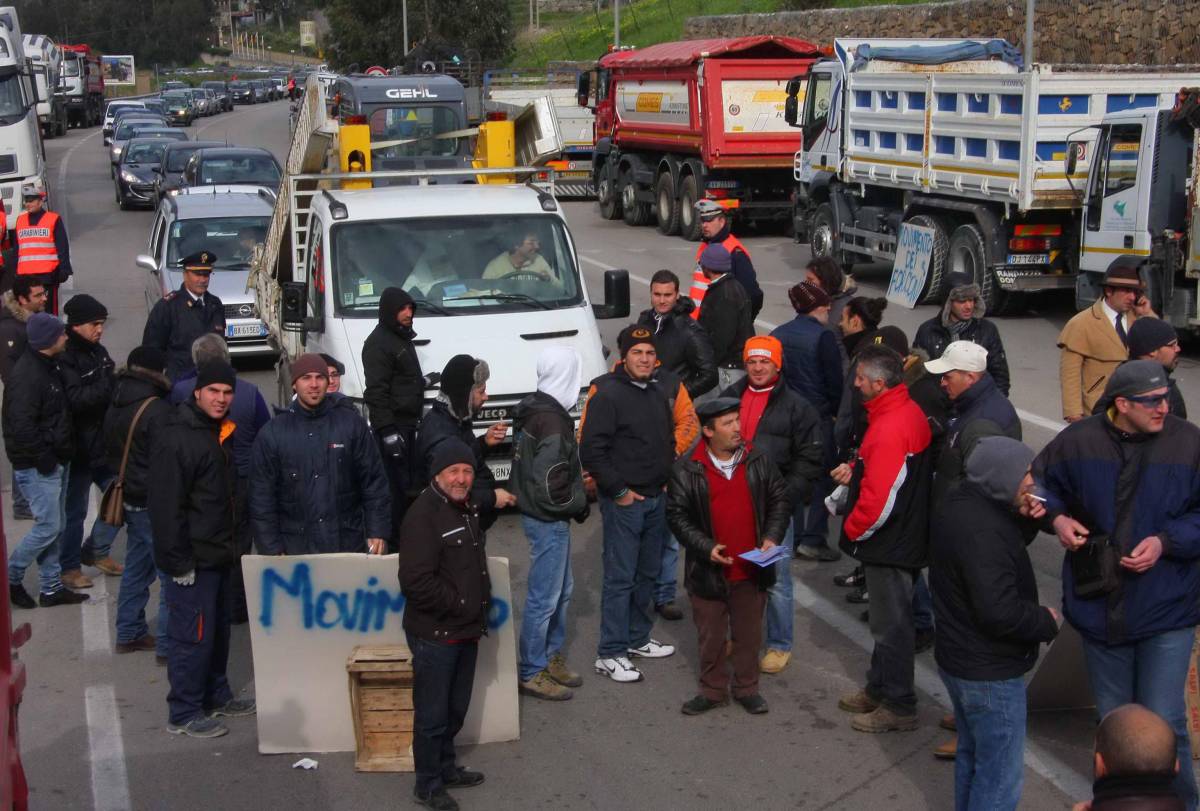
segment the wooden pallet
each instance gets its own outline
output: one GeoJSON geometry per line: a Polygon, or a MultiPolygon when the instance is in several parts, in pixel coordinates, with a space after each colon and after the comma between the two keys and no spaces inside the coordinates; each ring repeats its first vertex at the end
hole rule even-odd
{"type": "Polygon", "coordinates": [[[412,655],[407,647],[399,645],[371,645],[356,647],[348,659],[347,666],[356,742],[356,771],[384,772],[413,771],[412,740],[413,732],[412,655]]]}

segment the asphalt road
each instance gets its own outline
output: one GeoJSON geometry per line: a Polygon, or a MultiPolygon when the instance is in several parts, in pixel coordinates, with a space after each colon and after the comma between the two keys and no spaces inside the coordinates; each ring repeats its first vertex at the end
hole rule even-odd
{"type": "MultiPolygon", "coordinates": [[[[690,619],[656,626],[655,637],[679,645],[676,657],[645,664],[646,681],[624,687],[589,674],[574,701],[557,705],[521,698],[521,741],[469,748],[461,760],[488,775],[485,785],[458,795],[466,808],[761,808],[916,809],[953,807],[953,765],[934,761],[930,749],[946,738],[936,723],[948,704],[930,653],[918,656],[921,726],[917,732],[872,736],[856,733],[836,706],[838,694],[860,686],[868,663],[869,635],[830,577],[849,568],[847,563],[793,563],[797,591],[795,656],[784,674],[762,678],[770,715],[752,718],[735,706],[695,719],[680,715],[679,704],[694,694],[697,669],[695,635],[690,619]]],[[[355,774],[349,753],[317,755],[318,771],[293,770],[294,756],[259,756],[253,719],[232,719],[230,736],[205,742],[166,734],[165,673],[147,654],[112,655],[116,580],[99,577],[86,606],[18,612],[17,619],[33,624],[33,639],[21,652],[30,677],[20,716],[24,757],[35,809],[210,809],[359,808],[408,803],[413,778],[402,774],[355,774]]],[[[48,142],[48,153],[59,210],[65,210],[76,271],[75,291],[96,295],[111,311],[104,342],[120,363],[139,341],[146,313],[135,255],[144,249],[152,214],[117,210],[98,129],[48,142]]],[[[1068,301],[1042,301],[1043,310],[1000,322],[1013,374],[1013,402],[1021,409],[1027,441],[1037,449],[1060,427],[1055,335],[1070,313],[1068,301]]],[[[565,206],[590,288],[598,291],[603,270],[619,266],[632,272],[635,310],[647,306],[647,279],[660,266],[688,276],[695,245],[600,219],[592,202],[565,206]]],[[[1088,712],[1031,715],[1023,808],[1059,809],[1088,794],[1092,723],[1088,712]]],[[[567,652],[575,668],[590,674],[599,622],[600,524],[596,514],[585,526],[572,528],[576,592],[570,610],[567,652]]],[[[775,234],[745,237],[767,295],[759,332],[793,317],[785,294],[808,257],[807,248],[775,234]]],[[[287,143],[286,104],[244,108],[195,124],[196,136],[267,146],[282,157],[287,143]]],[[[490,552],[510,557],[517,611],[523,598],[529,554],[516,517],[506,515],[489,534],[490,552]]],[[[1061,551],[1045,535],[1031,547],[1044,603],[1058,604],[1061,551]]],[[[230,674],[234,688],[253,692],[248,637],[244,626],[235,629],[230,674]]],[[[886,319],[912,333],[934,308],[889,309],[886,319]]],[[[1189,358],[1177,373],[1186,398],[1200,403],[1200,376],[1189,358]]],[[[882,295],[887,268],[857,272],[860,290],[882,295]]],[[[242,371],[267,392],[274,391],[274,371],[263,362],[242,371]]],[[[13,544],[28,526],[12,522],[6,506],[7,533],[13,544]]],[[[602,331],[611,345],[621,324],[602,321],[602,331]]],[[[486,347],[462,347],[486,358],[486,347]]],[[[123,555],[123,533],[114,554],[123,555]]]]}

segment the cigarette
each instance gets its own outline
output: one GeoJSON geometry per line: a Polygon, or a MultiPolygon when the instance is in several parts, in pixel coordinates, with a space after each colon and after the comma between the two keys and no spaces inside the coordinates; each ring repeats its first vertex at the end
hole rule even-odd
{"type": "Polygon", "coordinates": [[[1047,502],[1047,498],[1031,493],[1030,492],[1029,497],[1043,503],[1047,502]]]}

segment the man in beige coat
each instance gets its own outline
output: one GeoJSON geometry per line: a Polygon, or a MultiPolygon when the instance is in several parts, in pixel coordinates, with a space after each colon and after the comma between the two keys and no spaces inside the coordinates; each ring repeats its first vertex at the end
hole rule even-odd
{"type": "Polygon", "coordinates": [[[1057,341],[1061,350],[1060,377],[1063,417],[1068,422],[1075,422],[1091,414],[1096,401],[1101,397],[1110,375],[1120,363],[1128,359],[1128,329],[1137,318],[1154,314],[1144,293],[1145,287],[1140,277],[1136,257],[1120,257],[1109,266],[1102,283],[1102,296],[1089,308],[1078,313],[1065,325],[1057,341]]]}

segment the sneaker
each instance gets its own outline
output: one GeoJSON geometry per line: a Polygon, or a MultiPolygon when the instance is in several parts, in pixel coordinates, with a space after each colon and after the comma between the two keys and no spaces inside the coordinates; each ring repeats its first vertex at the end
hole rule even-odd
{"type": "Polygon", "coordinates": [[[36,607],[36,603],[21,584],[10,584],[10,601],[14,606],[24,609],[32,609],[36,607]]]}
{"type": "Polygon", "coordinates": [[[781,672],[789,663],[791,655],[789,651],[783,651],[775,649],[768,649],[766,653],[760,661],[760,669],[762,673],[775,674],[781,672]]]}
{"type": "Polygon", "coordinates": [[[664,619],[670,621],[678,621],[683,619],[683,613],[673,600],[668,602],[654,606],[656,613],[664,619]]]}
{"type": "Polygon", "coordinates": [[[702,714],[716,708],[728,705],[728,700],[716,701],[710,699],[702,695],[697,695],[683,704],[680,711],[685,715],[694,716],[702,714]]]}
{"type": "Polygon", "coordinates": [[[568,666],[564,656],[560,652],[549,657],[545,672],[555,681],[562,686],[573,688],[581,686],[583,682],[581,675],[571,670],[568,666]]]}
{"type": "Polygon", "coordinates": [[[749,714],[766,714],[769,710],[768,704],[762,696],[757,694],[735,698],[737,701],[749,714]]]}
{"type": "Polygon", "coordinates": [[[863,714],[872,712],[879,707],[879,703],[870,697],[865,690],[858,690],[856,692],[844,695],[839,699],[838,708],[846,712],[857,714],[863,714]]]}
{"type": "Polygon", "coordinates": [[[210,718],[214,718],[222,716],[229,717],[242,717],[256,715],[256,704],[254,700],[248,699],[238,699],[234,698],[222,705],[211,709],[208,714],[210,718]]]}
{"type": "Polygon", "coordinates": [[[572,691],[555,680],[545,670],[541,670],[531,680],[519,682],[519,692],[537,698],[549,701],[566,701],[573,697],[572,691]]]}
{"type": "Polygon", "coordinates": [[[594,665],[595,671],[600,674],[605,675],[617,682],[626,683],[641,681],[643,677],[642,672],[632,665],[627,657],[611,657],[609,658],[597,658],[594,665]]]}
{"type": "Polygon", "coordinates": [[[957,731],[955,714],[945,714],[939,721],[939,727],[949,731],[957,731]]]}
{"type": "Polygon", "coordinates": [[[862,567],[858,567],[846,574],[834,576],[833,581],[836,586],[847,588],[855,588],[861,586],[865,581],[865,575],[862,567]]]}
{"type": "Polygon", "coordinates": [[[916,713],[901,715],[883,706],[879,706],[872,712],[855,715],[851,720],[851,727],[858,731],[868,733],[883,733],[893,731],[912,731],[918,728],[919,720],[916,713]]]}
{"type": "Polygon", "coordinates": [[[839,560],[842,556],[840,551],[835,550],[824,544],[818,545],[797,544],[795,547],[795,555],[804,559],[821,562],[833,562],[839,560]]]}
{"type": "Polygon", "coordinates": [[[437,790],[424,794],[418,792],[414,790],[413,798],[416,803],[434,810],[435,811],[458,811],[459,807],[458,803],[447,792],[444,788],[438,788],[437,790]]]}
{"type": "Polygon", "coordinates": [[[955,760],[957,752],[957,735],[949,740],[934,748],[933,753],[936,759],[943,760],[955,760]]]}
{"type": "Polygon", "coordinates": [[[121,576],[124,570],[123,565],[114,560],[109,556],[100,559],[96,559],[89,564],[107,576],[121,576]]]}
{"type": "Polygon", "coordinates": [[[44,592],[40,594],[38,600],[39,605],[43,607],[52,607],[60,605],[75,605],[86,601],[89,599],[88,595],[83,594],[64,588],[48,594],[44,592]]]}
{"type": "Polygon", "coordinates": [[[71,589],[75,590],[92,588],[94,586],[92,579],[85,575],[80,570],[76,569],[75,570],[65,571],[61,572],[61,579],[64,585],[71,589]]]}
{"type": "Polygon", "coordinates": [[[674,654],[675,650],[675,646],[660,643],[654,639],[650,639],[646,644],[640,647],[627,649],[630,656],[644,658],[663,658],[668,657],[674,654]]]}
{"type": "Polygon", "coordinates": [[[914,651],[917,655],[930,649],[934,646],[935,638],[935,633],[933,629],[917,630],[915,637],[915,644],[914,651]]]}
{"type": "Polygon", "coordinates": [[[118,642],[115,646],[115,652],[118,654],[125,654],[143,651],[151,651],[156,649],[156,640],[154,635],[146,634],[141,637],[130,642],[118,642]]]}
{"type": "Polygon", "coordinates": [[[865,604],[869,603],[869,592],[865,587],[861,587],[843,596],[848,603],[855,604],[865,604]]]}
{"type": "Polygon", "coordinates": [[[167,731],[172,734],[198,738],[213,738],[222,736],[228,733],[228,728],[220,721],[210,717],[199,716],[182,725],[168,724],[167,731]]]}
{"type": "Polygon", "coordinates": [[[443,786],[446,788],[467,788],[477,786],[484,782],[485,776],[480,772],[470,770],[464,767],[457,767],[455,775],[449,779],[443,778],[443,786]]]}

